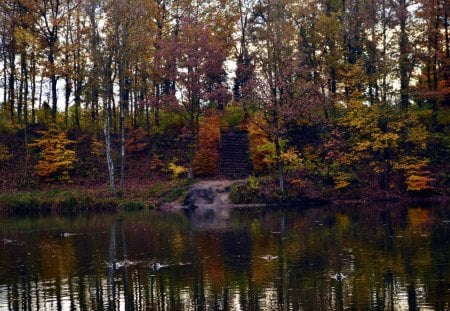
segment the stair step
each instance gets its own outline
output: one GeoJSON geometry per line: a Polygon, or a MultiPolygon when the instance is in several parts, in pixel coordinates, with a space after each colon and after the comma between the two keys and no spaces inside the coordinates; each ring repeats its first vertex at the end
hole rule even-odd
{"type": "Polygon", "coordinates": [[[222,130],[219,149],[219,173],[230,178],[239,178],[251,175],[252,165],[250,158],[248,133],[244,131],[235,132],[231,130],[227,131],[222,130]]]}

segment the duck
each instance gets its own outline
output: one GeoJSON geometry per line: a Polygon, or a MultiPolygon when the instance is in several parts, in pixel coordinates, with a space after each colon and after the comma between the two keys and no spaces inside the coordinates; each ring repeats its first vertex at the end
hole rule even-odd
{"type": "Polygon", "coordinates": [[[78,235],[74,233],[70,233],[62,231],[60,234],[60,235],[62,238],[66,238],[74,235],[78,235]]]}
{"type": "Polygon", "coordinates": [[[337,272],[336,274],[332,276],[332,278],[338,281],[339,282],[340,282],[345,278],[347,277],[341,272],[337,272]]]}
{"type": "Polygon", "coordinates": [[[259,258],[261,258],[265,260],[270,261],[274,260],[279,256],[273,256],[269,254],[270,255],[266,255],[259,258]]]}
{"type": "Polygon", "coordinates": [[[113,269],[117,270],[123,267],[127,267],[132,265],[136,263],[133,262],[128,260],[119,261],[115,260],[114,261],[112,265],[113,269]]]}
{"type": "Polygon", "coordinates": [[[156,263],[151,264],[151,269],[155,271],[157,271],[168,266],[169,265],[165,265],[158,263],[160,262],[156,262],[156,263]]]}

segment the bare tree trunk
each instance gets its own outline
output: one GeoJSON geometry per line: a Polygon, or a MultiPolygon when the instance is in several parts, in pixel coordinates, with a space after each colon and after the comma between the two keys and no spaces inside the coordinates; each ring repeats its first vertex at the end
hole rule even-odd
{"type": "Polygon", "coordinates": [[[43,82],[44,78],[42,77],[41,76],[40,84],[39,95],[38,108],[41,109],[42,107],[42,102],[43,86],[43,82]]]}
{"type": "Polygon", "coordinates": [[[9,99],[9,105],[10,119],[13,120],[14,118],[15,95],[15,55],[14,51],[10,50],[9,53],[9,64],[10,68],[9,77],[9,93],[8,91],[9,99]]]}
{"type": "Polygon", "coordinates": [[[77,77],[77,78],[75,81],[74,99],[75,105],[75,124],[78,129],[80,129],[81,125],[80,124],[80,115],[81,103],[81,99],[82,83],[81,78],[77,77]]]}
{"type": "Polygon", "coordinates": [[[28,69],[25,62],[24,71],[24,78],[23,76],[24,82],[24,99],[23,103],[24,115],[24,133],[25,155],[24,176],[24,183],[27,184],[28,182],[28,168],[29,158],[28,137],[28,103],[27,105],[28,97],[28,69]]]}
{"type": "MultiPolygon", "coordinates": [[[[438,59],[438,53],[440,52],[439,43],[439,38],[440,24],[439,26],[440,17],[438,4],[436,2],[436,6],[432,8],[435,10],[434,21],[434,28],[432,33],[433,55],[433,66],[432,70],[433,74],[432,87],[434,93],[438,90],[438,72],[439,68],[438,59]]],[[[439,99],[435,97],[432,101],[432,107],[431,126],[432,130],[437,124],[437,115],[439,107],[439,99]]]]}
{"type": "Polygon", "coordinates": [[[51,71],[50,79],[50,83],[52,99],[52,107],[51,105],[52,111],[52,120],[56,122],[57,108],[57,79],[55,71],[55,58],[54,45],[55,43],[49,45],[49,47],[48,60],[50,64],[52,72],[51,71]]]}
{"type": "Polygon", "coordinates": [[[105,95],[104,104],[104,128],[105,144],[105,148],[107,163],[109,178],[110,190],[113,195],[116,195],[115,181],[114,176],[114,165],[111,154],[111,143],[110,134],[111,124],[110,115],[109,111],[111,110],[110,99],[109,97],[107,100],[105,95]]]}
{"type": "Polygon", "coordinates": [[[279,137],[276,133],[274,140],[276,156],[276,160],[278,172],[278,176],[279,182],[280,192],[285,195],[285,184],[284,167],[283,163],[281,159],[281,148],[279,138],[279,137]]]}
{"type": "Polygon", "coordinates": [[[192,180],[194,178],[193,163],[194,157],[196,136],[195,129],[194,121],[194,117],[192,114],[191,119],[191,140],[189,148],[189,160],[188,175],[188,179],[192,180]]]}
{"type": "Polygon", "coordinates": [[[31,124],[35,124],[36,120],[35,109],[36,86],[36,56],[34,52],[34,50],[31,55],[31,124]]]}
{"type": "MultiPolygon", "coordinates": [[[[81,127],[80,122],[81,97],[83,85],[82,66],[81,54],[80,49],[75,49],[73,56],[74,59],[73,64],[73,71],[75,76],[74,81],[74,101],[75,107],[74,111],[75,115],[75,124],[78,129],[81,127]]],[[[80,30],[77,28],[76,34],[76,41],[78,42],[81,40],[80,35],[80,30]]],[[[79,18],[77,15],[77,27],[79,26],[79,18]]],[[[75,41],[73,37],[71,37],[72,44],[75,41]]],[[[97,62],[97,60],[94,61],[97,62]]]]}
{"type": "Polygon", "coordinates": [[[121,156],[120,177],[120,187],[123,192],[124,186],[124,177],[125,157],[125,138],[124,117],[124,112],[125,108],[123,102],[121,102],[120,107],[120,152],[121,156]]]}
{"type": "MultiPolygon", "coordinates": [[[[102,61],[103,71],[103,76],[102,80],[103,88],[103,109],[104,127],[105,147],[107,163],[109,178],[110,189],[112,194],[115,195],[117,194],[115,184],[115,180],[114,165],[111,153],[111,126],[112,128],[111,119],[111,103],[114,102],[113,80],[112,73],[112,66],[113,60],[112,52],[108,52],[110,53],[102,59],[98,53],[95,57],[102,61]]],[[[99,51],[95,49],[94,52],[99,53],[99,51]]]]}
{"type": "Polygon", "coordinates": [[[381,100],[383,105],[387,105],[387,76],[386,67],[387,35],[387,27],[386,6],[386,0],[382,0],[382,32],[383,36],[382,43],[382,53],[381,57],[383,61],[382,67],[383,65],[382,74],[382,89],[381,100]]]}
{"type": "Polygon", "coordinates": [[[408,14],[406,0],[400,0],[400,6],[398,9],[398,15],[400,27],[399,42],[399,61],[400,83],[400,105],[403,109],[407,109],[409,106],[409,93],[410,71],[409,51],[408,36],[406,28],[407,16],[408,14]]]}
{"type": "Polygon", "coordinates": [[[119,116],[120,138],[120,159],[121,157],[120,166],[120,187],[123,192],[124,186],[124,178],[125,156],[125,129],[124,125],[125,119],[125,104],[128,98],[127,97],[125,87],[125,80],[124,65],[121,57],[119,55],[119,64],[118,62],[119,70],[119,92],[120,96],[119,107],[120,118],[119,116]]]}
{"type": "Polygon", "coordinates": [[[67,74],[65,78],[65,108],[64,121],[67,128],[68,124],[68,120],[69,110],[70,98],[72,90],[71,80],[68,74],[67,74]]]}
{"type": "Polygon", "coordinates": [[[119,116],[120,138],[120,153],[121,157],[120,174],[120,187],[123,192],[124,188],[125,160],[125,110],[129,110],[129,101],[130,89],[131,81],[129,75],[129,64],[128,57],[126,54],[126,43],[128,39],[128,27],[126,23],[123,27],[123,32],[121,35],[118,31],[116,35],[117,36],[116,40],[119,45],[118,57],[117,62],[118,66],[119,86],[119,91],[120,97],[119,108],[120,118],[119,116]]]}
{"type": "Polygon", "coordinates": [[[7,82],[8,84],[7,69],[8,63],[7,54],[5,50],[3,53],[3,80],[4,86],[3,101],[4,105],[6,105],[8,97],[8,93],[7,82]]]}
{"type": "Polygon", "coordinates": [[[23,116],[25,127],[25,129],[28,125],[29,120],[28,119],[28,96],[29,92],[28,88],[29,84],[28,82],[29,74],[27,64],[25,57],[26,57],[25,55],[23,62],[23,92],[24,92],[22,105],[23,103],[23,116]]]}
{"type": "MultiPolygon", "coordinates": [[[[69,13],[66,20],[65,41],[66,47],[64,52],[65,74],[64,72],[65,84],[65,100],[64,119],[64,123],[67,129],[68,125],[69,109],[70,99],[72,91],[72,83],[71,74],[69,71],[70,65],[69,67],[70,58],[71,60],[70,53],[72,48],[69,48],[69,38],[72,38],[72,21],[71,23],[72,18],[69,9],[68,11],[69,13]]],[[[73,45],[73,39],[72,42],[73,45]]]]}
{"type": "Polygon", "coordinates": [[[17,120],[18,124],[20,124],[22,120],[23,101],[24,85],[24,73],[26,65],[26,57],[25,52],[23,49],[20,54],[20,77],[18,94],[17,111],[17,120]]]}

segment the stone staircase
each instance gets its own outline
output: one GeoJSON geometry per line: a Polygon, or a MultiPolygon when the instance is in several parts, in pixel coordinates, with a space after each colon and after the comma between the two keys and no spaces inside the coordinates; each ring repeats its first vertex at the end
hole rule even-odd
{"type": "Polygon", "coordinates": [[[251,173],[252,169],[251,161],[249,155],[249,141],[248,132],[243,130],[229,129],[223,129],[221,132],[221,138],[219,150],[219,175],[225,177],[232,179],[236,179],[248,177],[251,173]]]}

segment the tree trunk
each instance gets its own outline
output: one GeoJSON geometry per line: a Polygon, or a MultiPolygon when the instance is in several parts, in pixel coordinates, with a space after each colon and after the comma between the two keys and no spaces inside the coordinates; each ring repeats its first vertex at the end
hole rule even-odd
{"type": "Polygon", "coordinates": [[[24,138],[25,152],[25,156],[24,175],[24,184],[27,184],[28,182],[28,169],[29,157],[28,138],[28,134],[27,123],[25,123],[24,132],[24,138]]]}
{"type": "MultiPolygon", "coordinates": [[[[110,190],[112,195],[116,195],[115,183],[114,172],[114,165],[111,154],[111,146],[110,131],[111,127],[110,116],[109,112],[111,109],[110,102],[110,98],[106,99],[104,98],[104,128],[105,146],[105,150],[108,170],[109,178],[110,190]]],[[[109,97],[109,93],[108,96],[109,97]]]]}
{"type": "Polygon", "coordinates": [[[81,79],[78,76],[77,79],[75,81],[74,100],[75,104],[75,124],[78,129],[80,129],[80,120],[81,100],[82,83],[81,79]]]}
{"type": "Polygon", "coordinates": [[[119,116],[120,138],[120,156],[121,160],[120,165],[120,187],[123,192],[124,186],[124,178],[125,156],[125,130],[124,126],[125,116],[125,103],[127,99],[127,96],[125,88],[124,65],[119,58],[119,91],[120,97],[119,108],[120,118],[119,116]]]}
{"type": "Polygon", "coordinates": [[[13,120],[14,118],[15,95],[15,55],[14,51],[10,50],[9,53],[9,64],[10,68],[9,77],[9,90],[8,94],[9,96],[8,100],[9,100],[10,119],[13,120]]]}
{"type": "Polygon", "coordinates": [[[55,123],[56,119],[57,111],[57,79],[55,71],[55,60],[54,47],[54,43],[51,43],[49,47],[48,60],[50,64],[51,70],[50,79],[50,83],[52,99],[52,107],[51,105],[52,111],[51,109],[52,115],[52,119],[55,123]]]}
{"type": "MultiPolygon", "coordinates": [[[[75,124],[78,129],[80,129],[80,120],[81,100],[81,96],[83,85],[83,81],[81,63],[81,54],[79,49],[76,49],[74,56],[73,70],[75,75],[74,81],[74,112],[75,124]]],[[[79,35],[77,30],[77,40],[80,40],[79,35]]]]}
{"type": "Polygon", "coordinates": [[[36,56],[34,52],[34,50],[31,55],[31,124],[35,124],[36,120],[35,104],[36,96],[36,56]]]}
{"type": "Polygon", "coordinates": [[[71,80],[69,76],[70,75],[66,75],[65,80],[65,107],[64,122],[67,128],[68,124],[69,106],[70,102],[70,98],[72,90],[71,80]]]}
{"type": "Polygon", "coordinates": [[[123,192],[124,186],[124,177],[125,157],[125,138],[124,117],[124,112],[125,108],[123,103],[121,103],[120,106],[120,152],[121,156],[120,177],[120,187],[123,192]]]}
{"type": "Polygon", "coordinates": [[[398,15],[400,27],[399,40],[399,61],[400,83],[400,105],[403,109],[407,109],[409,106],[409,98],[410,68],[409,53],[408,34],[406,28],[407,16],[408,14],[406,0],[401,0],[398,10],[398,15]]]}
{"type": "Polygon", "coordinates": [[[157,129],[160,125],[160,117],[159,112],[160,108],[161,96],[161,85],[158,83],[156,83],[155,86],[155,90],[156,102],[153,108],[154,114],[154,123],[157,129]]]}
{"type": "MultiPolygon", "coordinates": [[[[434,23],[434,27],[432,35],[433,53],[433,66],[432,70],[433,74],[432,86],[434,94],[437,94],[438,88],[438,72],[439,68],[438,59],[438,53],[440,52],[439,43],[439,23],[440,17],[438,3],[435,8],[434,23]]],[[[431,116],[432,130],[437,124],[437,114],[439,107],[439,99],[436,95],[432,102],[432,118],[431,116]]]]}
{"type": "Polygon", "coordinates": [[[23,103],[23,117],[25,126],[25,130],[28,125],[29,120],[28,119],[28,92],[29,94],[28,86],[29,86],[28,82],[28,78],[29,74],[27,64],[26,59],[24,60],[23,69],[23,83],[24,89],[23,103]]]}
{"type": "Polygon", "coordinates": [[[192,180],[194,177],[193,165],[195,149],[196,133],[195,126],[194,115],[191,115],[191,141],[189,145],[189,160],[188,175],[188,179],[192,180]]]}
{"type": "Polygon", "coordinates": [[[444,6],[444,24],[445,42],[445,51],[447,60],[447,62],[450,57],[450,48],[449,29],[449,23],[448,8],[447,1],[445,1],[444,6]]]}
{"type": "Polygon", "coordinates": [[[25,155],[24,176],[24,183],[27,184],[28,182],[28,168],[29,158],[28,137],[28,106],[27,102],[28,98],[28,70],[25,63],[24,72],[24,100],[23,104],[24,114],[24,133],[25,155]]]}
{"type": "Polygon", "coordinates": [[[73,69],[75,74],[74,85],[74,105],[75,103],[74,112],[75,124],[78,129],[80,129],[80,120],[81,100],[81,96],[83,85],[83,81],[81,65],[81,57],[79,49],[77,49],[74,54],[74,65],[73,63],[74,68],[73,69]]]}
{"type": "Polygon", "coordinates": [[[3,56],[3,76],[4,86],[3,101],[4,105],[6,105],[8,97],[8,91],[7,84],[8,79],[7,72],[8,60],[6,51],[4,51],[3,56]]]}
{"type": "Polygon", "coordinates": [[[285,185],[284,166],[281,157],[281,148],[279,138],[279,137],[276,133],[274,140],[276,156],[276,163],[277,165],[279,182],[280,192],[284,195],[286,191],[285,189],[285,185]]]}
{"type": "MultiPolygon", "coordinates": [[[[97,83],[97,79],[98,78],[94,77],[93,86],[92,85],[91,96],[92,100],[91,105],[91,113],[90,111],[92,124],[96,124],[98,116],[99,95],[99,88],[97,83]]],[[[94,66],[94,72],[98,71],[100,69],[96,66],[94,66]]]]}
{"type": "Polygon", "coordinates": [[[17,111],[17,120],[18,124],[20,124],[22,120],[23,99],[24,87],[24,73],[26,65],[26,59],[25,52],[23,49],[20,54],[20,78],[18,94],[17,111]]]}
{"type": "Polygon", "coordinates": [[[387,74],[386,70],[387,70],[386,66],[387,38],[387,26],[386,5],[386,1],[384,0],[382,2],[382,38],[383,36],[382,43],[382,53],[381,57],[383,60],[383,65],[382,63],[383,69],[382,68],[381,94],[381,101],[383,105],[387,105],[387,74]]]}
{"type": "Polygon", "coordinates": [[[104,126],[105,148],[106,156],[109,178],[110,189],[112,194],[116,196],[115,178],[114,169],[114,165],[111,153],[111,124],[111,104],[114,99],[113,88],[113,84],[111,68],[112,64],[112,56],[110,55],[105,57],[102,63],[103,69],[103,110],[104,126]]]}

